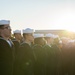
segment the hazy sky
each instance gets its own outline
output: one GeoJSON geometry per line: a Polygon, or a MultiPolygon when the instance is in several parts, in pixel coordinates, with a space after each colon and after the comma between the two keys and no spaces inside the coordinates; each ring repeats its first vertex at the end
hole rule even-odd
{"type": "Polygon", "coordinates": [[[12,30],[19,29],[24,29],[30,27],[28,28],[39,29],[66,29],[75,30],[74,28],[75,26],[75,0],[0,0],[0,19],[5,19],[10,20],[11,24],[12,30]]]}

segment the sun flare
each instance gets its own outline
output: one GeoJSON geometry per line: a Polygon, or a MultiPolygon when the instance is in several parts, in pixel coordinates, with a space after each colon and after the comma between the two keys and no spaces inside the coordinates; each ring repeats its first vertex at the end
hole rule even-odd
{"type": "Polygon", "coordinates": [[[75,32],[75,29],[73,28],[69,28],[65,30],[72,32],[75,32]]]}

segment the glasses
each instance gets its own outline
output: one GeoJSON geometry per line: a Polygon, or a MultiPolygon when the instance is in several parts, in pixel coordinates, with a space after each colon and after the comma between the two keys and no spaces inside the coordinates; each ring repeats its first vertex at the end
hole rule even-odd
{"type": "Polygon", "coordinates": [[[11,27],[9,25],[8,27],[4,27],[3,29],[11,29],[11,27]]]}

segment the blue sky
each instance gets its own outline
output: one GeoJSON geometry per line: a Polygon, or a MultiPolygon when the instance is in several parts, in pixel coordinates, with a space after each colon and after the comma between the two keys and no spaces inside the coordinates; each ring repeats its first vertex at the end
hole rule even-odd
{"type": "Polygon", "coordinates": [[[17,29],[21,29],[21,30],[30,27],[28,28],[39,29],[62,29],[75,30],[74,28],[75,26],[75,1],[73,0],[0,0],[0,19],[6,19],[10,20],[11,25],[12,29],[13,30],[17,29]]]}

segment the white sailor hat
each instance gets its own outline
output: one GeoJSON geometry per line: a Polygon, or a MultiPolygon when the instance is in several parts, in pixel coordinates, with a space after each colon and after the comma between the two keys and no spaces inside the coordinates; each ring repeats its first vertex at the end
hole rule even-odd
{"type": "Polygon", "coordinates": [[[23,30],[23,33],[34,33],[34,30],[29,28],[27,28],[23,30]]]}
{"type": "Polygon", "coordinates": [[[56,38],[60,38],[59,37],[58,35],[54,35],[54,39],[56,38]]]}
{"type": "Polygon", "coordinates": [[[72,43],[74,43],[75,41],[75,40],[70,40],[67,42],[72,43]]]}
{"type": "Polygon", "coordinates": [[[70,38],[65,37],[61,37],[61,40],[68,40],[70,38]]]}
{"type": "Polygon", "coordinates": [[[12,32],[14,33],[21,33],[21,30],[16,30],[14,31],[12,32]]]}
{"type": "Polygon", "coordinates": [[[34,38],[37,38],[44,37],[44,34],[34,34],[34,38]]]}
{"type": "Polygon", "coordinates": [[[0,25],[6,25],[10,24],[10,21],[8,20],[0,20],[0,25]]]}
{"type": "Polygon", "coordinates": [[[49,37],[53,38],[55,36],[53,34],[49,33],[45,35],[45,37],[49,37]]]}

